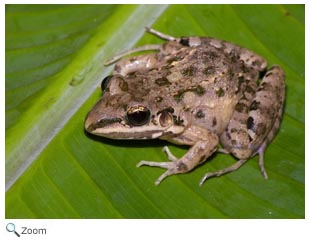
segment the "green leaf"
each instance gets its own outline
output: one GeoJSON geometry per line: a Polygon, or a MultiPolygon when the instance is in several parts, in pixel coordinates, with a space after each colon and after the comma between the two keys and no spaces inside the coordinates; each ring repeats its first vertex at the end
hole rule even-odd
{"type": "Polygon", "coordinates": [[[6,5],[6,208],[6,218],[303,218],[305,214],[304,183],[305,170],[304,119],[305,34],[304,5],[112,5],[6,5]],[[141,159],[163,161],[167,158],[161,151],[162,146],[169,145],[173,153],[180,157],[187,149],[156,140],[142,142],[109,140],[88,135],[84,130],[84,118],[101,94],[98,86],[103,77],[110,73],[112,66],[106,67],[102,64],[112,56],[135,45],[164,42],[149,34],[144,34],[144,26],[149,26],[173,36],[206,35],[229,41],[250,49],[265,57],[270,65],[277,64],[284,68],[286,75],[287,93],[284,117],[278,135],[265,152],[265,164],[270,180],[262,179],[257,163],[258,157],[253,158],[237,171],[221,177],[208,180],[201,188],[197,183],[206,172],[221,169],[236,162],[230,155],[217,154],[206,163],[187,174],[171,176],[155,187],[154,182],[164,170],[153,168],[136,168],[136,163],[141,159]]]}

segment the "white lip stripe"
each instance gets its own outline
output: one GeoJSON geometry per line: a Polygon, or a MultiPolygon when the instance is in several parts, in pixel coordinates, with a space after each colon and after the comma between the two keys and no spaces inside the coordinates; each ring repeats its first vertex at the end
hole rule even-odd
{"type": "Polygon", "coordinates": [[[118,138],[123,139],[123,138],[128,139],[141,138],[145,137],[148,138],[152,138],[152,139],[160,137],[165,131],[165,129],[161,128],[157,128],[153,126],[144,126],[146,127],[118,128],[99,128],[93,131],[92,133],[98,135],[108,137],[118,138]]]}

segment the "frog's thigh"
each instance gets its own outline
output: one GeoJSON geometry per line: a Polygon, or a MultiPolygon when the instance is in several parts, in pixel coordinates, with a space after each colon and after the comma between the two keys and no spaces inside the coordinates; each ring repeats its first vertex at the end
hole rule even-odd
{"type": "Polygon", "coordinates": [[[284,72],[279,66],[273,66],[266,74],[262,80],[248,109],[247,108],[239,109],[237,105],[232,118],[226,130],[221,137],[221,142],[226,150],[230,151],[233,155],[240,159],[247,159],[257,153],[262,155],[267,144],[274,136],[279,126],[282,113],[285,94],[284,72]],[[259,147],[265,147],[262,149],[259,147]]]}
{"type": "Polygon", "coordinates": [[[114,74],[120,74],[124,76],[128,74],[129,73],[135,72],[142,69],[143,70],[151,68],[158,62],[155,57],[156,53],[150,53],[152,54],[147,54],[133,57],[119,61],[115,66],[113,73],[114,74]]]}
{"type": "Polygon", "coordinates": [[[264,140],[270,142],[276,134],[279,127],[282,115],[285,97],[285,78],[283,70],[278,66],[273,66],[266,74],[263,79],[258,89],[255,97],[250,107],[249,113],[249,117],[247,121],[247,126],[249,134],[252,140],[250,149],[255,149],[259,148],[264,140]]]}

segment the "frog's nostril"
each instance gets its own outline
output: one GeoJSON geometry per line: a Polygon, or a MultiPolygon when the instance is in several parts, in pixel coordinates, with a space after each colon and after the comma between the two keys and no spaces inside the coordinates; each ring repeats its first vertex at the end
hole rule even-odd
{"type": "Polygon", "coordinates": [[[93,123],[91,119],[87,117],[85,121],[85,122],[84,126],[86,131],[88,132],[92,132],[95,128],[94,129],[93,123]]]}

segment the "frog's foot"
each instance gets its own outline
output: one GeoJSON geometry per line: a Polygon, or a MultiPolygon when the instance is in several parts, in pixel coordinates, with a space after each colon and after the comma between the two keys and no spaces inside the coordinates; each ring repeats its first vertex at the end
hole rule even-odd
{"type": "Polygon", "coordinates": [[[266,146],[266,141],[258,150],[257,152],[259,156],[259,166],[262,174],[265,179],[268,179],[268,176],[266,171],[264,167],[264,154],[266,146]]]}
{"type": "MultiPolygon", "coordinates": [[[[208,173],[204,175],[199,184],[201,186],[208,178],[220,176],[225,174],[236,170],[242,166],[247,160],[247,159],[243,160],[240,160],[238,161],[234,164],[228,167],[218,171],[208,173]]],[[[264,154],[266,146],[266,143],[265,143],[258,149],[257,153],[259,156],[259,166],[262,174],[265,179],[268,179],[268,176],[266,171],[264,167],[264,154]]],[[[224,152],[220,151],[220,152],[224,153],[226,152],[224,149],[224,152]]]]}
{"type": "Polygon", "coordinates": [[[200,186],[209,178],[213,177],[217,177],[225,174],[236,170],[240,168],[247,160],[239,160],[234,164],[228,167],[218,171],[207,173],[204,176],[201,180],[199,184],[200,186]]]}
{"type": "Polygon", "coordinates": [[[164,146],[162,150],[162,151],[166,153],[169,160],[173,162],[177,162],[178,160],[178,158],[173,155],[169,149],[168,146],[164,146]]]}
{"type": "Polygon", "coordinates": [[[212,138],[208,138],[208,140],[200,140],[195,143],[188,151],[185,155],[180,158],[175,157],[170,151],[168,147],[163,147],[163,151],[167,154],[168,158],[171,162],[156,162],[141,160],[137,165],[137,167],[144,166],[158,167],[163,168],[168,170],[162,174],[156,181],[155,184],[158,185],[162,180],[171,175],[183,173],[187,173],[193,169],[198,165],[202,163],[217,150],[218,138],[214,133],[208,132],[212,138]]]}
{"type": "Polygon", "coordinates": [[[178,170],[177,172],[178,167],[177,163],[173,162],[156,162],[141,160],[137,165],[137,167],[143,166],[143,165],[147,166],[158,167],[167,169],[167,171],[162,174],[155,182],[155,185],[159,185],[160,184],[162,180],[171,175],[179,173],[178,170]]]}
{"type": "Polygon", "coordinates": [[[168,170],[160,176],[155,182],[156,185],[160,184],[161,181],[167,177],[174,174],[185,172],[187,171],[186,166],[185,164],[172,154],[168,147],[166,145],[163,149],[163,150],[167,155],[168,159],[172,162],[156,162],[143,160],[138,163],[137,166],[137,167],[146,166],[158,167],[163,168],[168,170]]]}

